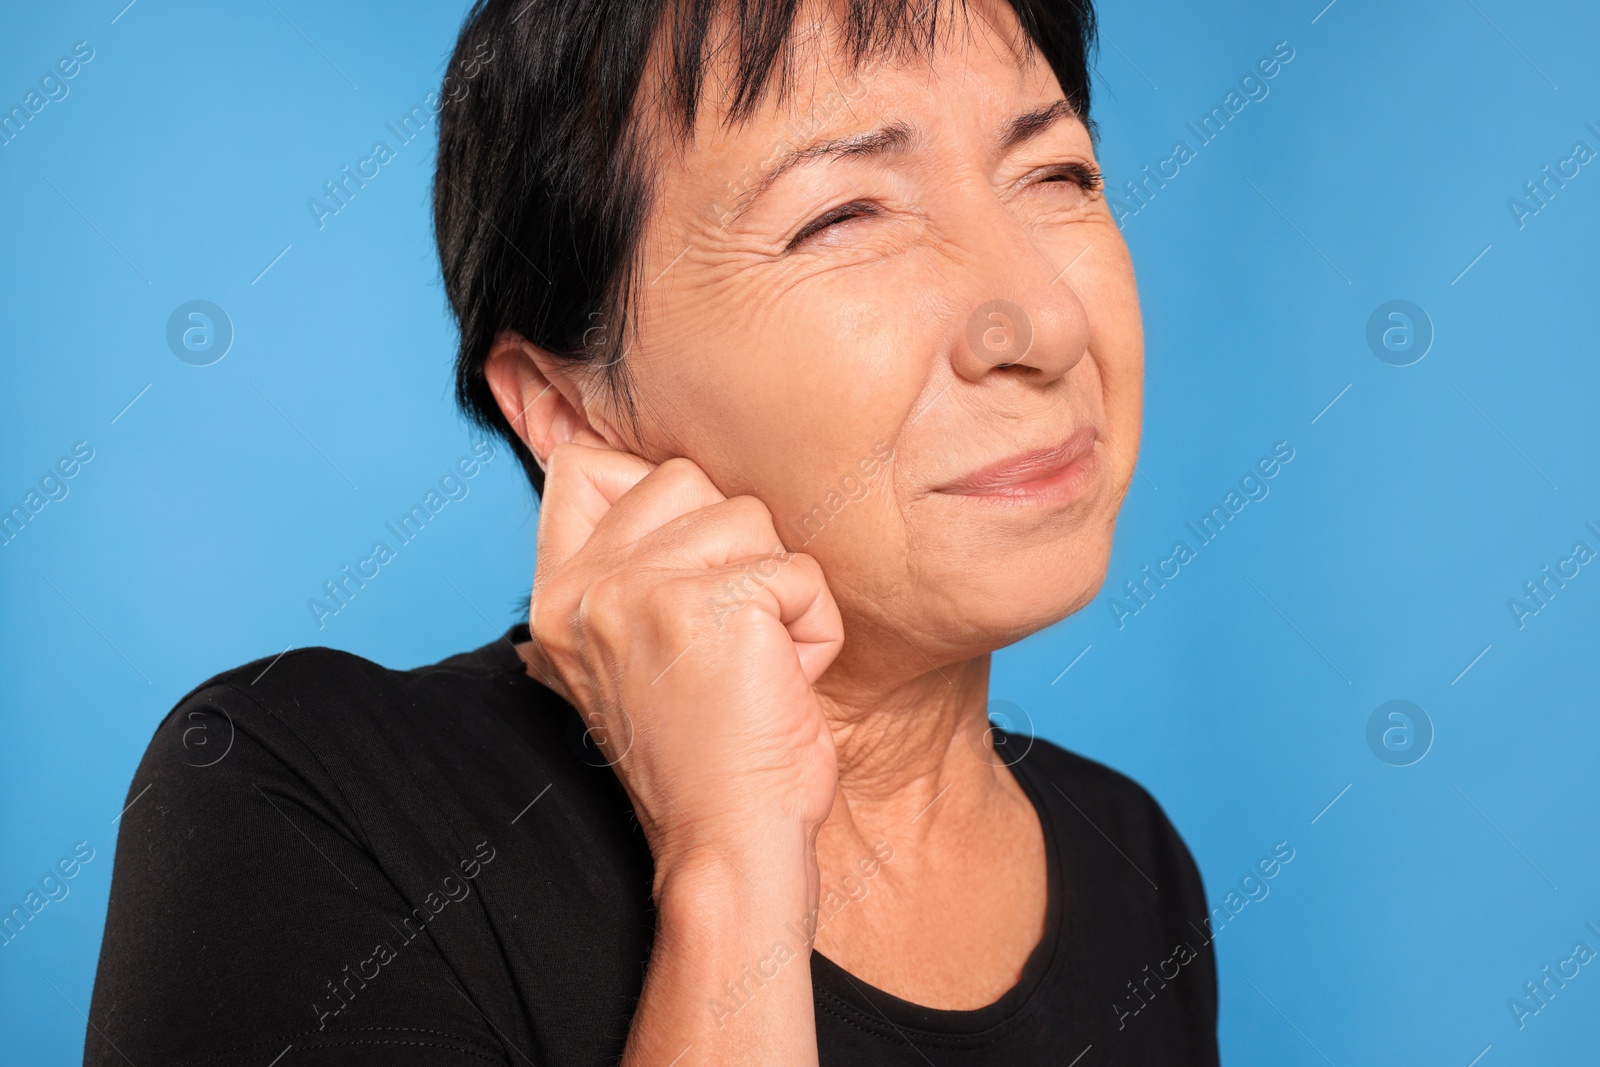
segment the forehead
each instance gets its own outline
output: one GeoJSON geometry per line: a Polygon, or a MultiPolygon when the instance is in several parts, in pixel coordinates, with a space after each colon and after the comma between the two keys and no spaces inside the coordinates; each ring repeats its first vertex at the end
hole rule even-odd
{"type": "MultiPolygon", "coordinates": [[[[859,23],[858,4],[839,0],[801,3],[790,31],[765,67],[753,66],[741,49],[746,44],[726,13],[711,32],[703,74],[687,108],[693,125],[658,140],[660,170],[703,179],[730,170],[752,180],[786,153],[825,134],[867,129],[895,107],[927,101],[930,79],[957,87],[976,102],[993,95],[997,84],[1022,91],[1060,93],[1050,67],[1031,46],[1009,4],[1001,0],[905,0],[900,18],[876,25],[859,23]]],[[[688,79],[676,71],[666,76],[654,107],[680,111],[688,79]]],[[[650,129],[663,132],[673,125],[673,117],[645,114],[640,116],[650,129]]]]}

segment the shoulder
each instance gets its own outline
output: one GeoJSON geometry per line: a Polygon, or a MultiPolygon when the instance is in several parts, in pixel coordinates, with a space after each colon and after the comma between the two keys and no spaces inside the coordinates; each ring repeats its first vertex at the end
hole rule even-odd
{"type": "Polygon", "coordinates": [[[90,1018],[138,1063],[235,1063],[245,1052],[221,1047],[253,1038],[274,1045],[261,1062],[290,1042],[319,1062],[379,1062],[380,1044],[390,1053],[383,1062],[410,1062],[403,1046],[428,1047],[428,1062],[455,1062],[500,1047],[472,1006],[436,993],[447,980],[490,991],[502,976],[495,933],[483,921],[487,901],[530,881],[525,856],[545,857],[554,830],[524,819],[512,850],[509,822],[526,800],[510,786],[542,780],[555,755],[543,736],[517,724],[541,718],[529,699],[543,687],[513,684],[508,657],[474,652],[414,670],[396,670],[332,648],[308,648],[243,664],[209,678],[181,698],[157,729],[136,771],[119,824],[106,923],[90,1018]],[[399,952],[403,977],[372,979],[399,952]],[[186,1019],[227,1017],[227,1028],[189,1026],[186,1019]],[[387,956],[372,947],[381,936],[387,956]]]}
{"type": "MultiPolygon", "coordinates": [[[[216,744],[208,725],[212,720],[281,749],[290,739],[309,746],[361,747],[377,737],[434,732],[446,716],[453,727],[470,729],[474,721],[495,719],[495,704],[520,681],[530,690],[552,695],[523,676],[519,678],[478,651],[460,654],[426,666],[408,669],[390,668],[358,655],[321,646],[293,650],[247,662],[214,675],[187,692],[160,723],[155,740],[174,734],[180,750],[216,744]]],[[[190,764],[211,753],[185,752],[190,764]]]]}
{"type": "Polygon", "coordinates": [[[218,673],[187,692],[156,726],[134,777],[129,797],[153,782],[178,811],[216,804],[220,791],[241,792],[247,801],[270,782],[314,797],[336,822],[368,821],[372,810],[389,803],[398,788],[421,804],[487,804],[491,785],[573,773],[565,764],[578,764],[566,740],[571,712],[564,701],[526,675],[508,644],[501,654],[492,645],[413,669],[394,669],[350,653],[318,646],[258,659],[218,673]]]}
{"type": "Polygon", "coordinates": [[[1007,741],[1027,752],[1013,763],[1013,771],[1027,776],[1057,824],[1055,832],[1090,842],[1097,838],[1114,847],[1139,868],[1159,867],[1175,875],[1186,886],[1198,886],[1198,870],[1185,840],[1157,798],[1146,787],[1127,774],[1042,738],[1013,737],[1007,741]]]}
{"type": "Polygon", "coordinates": [[[312,646],[263,657],[220,672],[197,685],[178,702],[175,711],[187,705],[218,699],[248,701],[290,716],[309,704],[348,709],[386,702],[407,691],[428,691],[439,681],[451,678],[468,685],[488,683],[498,672],[484,664],[481,653],[463,653],[426,666],[407,669],[390,668],[359,655],[327,647],[312,646]]]}
{"type": "Polygon", "coordinates": [[[1014,746],[1022,755],[1012,755],[1013,769],[1032,772],[1035,780],[1045,783],[1053,794],[1055,802],[1121,818],[1153,819],[1170,824],[1163,808],[1147,788],[1130,776],[1103,763],[1069,750],[1044,738],[1009,737],[1006,745],[1014,746]]]}
{"type": "Polygon", "coordinates": [[[1187,844],[1150,790],[1120,771],[1039,738],[1013,768],[1039,792],[1043,819],[1051,824],[1065,897],[1074,903],[1061,923],[1077,953],[1076,967],[1104,982],[1115,1027],[1105,1030],[1106,1051],[1119,1062],[1217,1063],[1217,977],[1213,927],[1200,874],[1187,844]],[[1137,1027],[1127,1025],[1135,1015],[1141,1017],[1137,1027]]]}

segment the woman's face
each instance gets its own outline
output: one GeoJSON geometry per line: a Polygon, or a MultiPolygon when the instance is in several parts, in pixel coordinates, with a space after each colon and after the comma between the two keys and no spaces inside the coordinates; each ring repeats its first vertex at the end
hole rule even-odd
{"type": "Polygon", "coordinates": [[[1063,618],[1091,600],[1104,578],[1117,511],[1132,477],[1140,433],[1142,336],[1133,266],[1104,198],[1090,187],[1096,167],[1089,132],[1068,110],[1051,68],[1036,55],[1020,61],[988,19],[1012,33],[1015,18],[1004,4],[973,4],[969,32],[957,25],[932,58],[866,65],[851,77],[831,50],[796,53],[797,90],[779,108],[770,99],[750,122],[724,130],[718,114],[703,108],[692,147],[665,163],[643,254],[639,328],[627,353],[645,438],[628,444],[651,460],[679,454],[697,461],[726,495],[753,494],[767,503],[787,547],[818,558],[847,623],[844,655],[915,670],[993,650],[1063,618]],[[836,138],[860,138],[853,151],[815,154],[786,169],[747,203],[743,200],[790,150],[836,138]],[[1027,471],[967,478],[1026,453],[1063,447],[1027,471]]]}

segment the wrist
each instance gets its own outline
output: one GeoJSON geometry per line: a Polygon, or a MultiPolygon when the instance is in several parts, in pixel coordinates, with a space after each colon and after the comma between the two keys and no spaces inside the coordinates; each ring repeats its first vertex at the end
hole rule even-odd
{"type": "Polygon", "coordinates": [[[691,1044],[702,1062],[816,1064],[815,1014],[810,968],[818,880],[811,833],[773,832],[757,843],[740,844],[709,828],[701,846],[659,855],[655,882],[656,934],[626,1064],[663,1063],[691,1044]]]}
{"type": "Polygon", "coordinates": [[[797,918],[815,904],[819,877],[815,849],[816,831],[796,825],[770,828],[738,838],[719,835],[716,841],[701,833],[682,847],[656,849],[653,894],[658,909],[667,914],[681,914],[692,921],[743,916],[751,919],[776,911],[785,919],[797,918]]]}
{"type": "Polygon", "coordinates": [[[708,863],[703,866],[678,867],[660,881],[656,897],[656,935],[652,958],[673,959],[688,966],[690,977],[682,977],[706,997],[738,1004],[738,998],[727,992],[727,983],[748,980],[751,972],[769,980],[780,970],[790,978],[807,970],[783,965],[809,959],[813,944],[817,898],[817,878],[794,863],[781,868],[757,868],[741,863],[744,873],[708,863]]]}

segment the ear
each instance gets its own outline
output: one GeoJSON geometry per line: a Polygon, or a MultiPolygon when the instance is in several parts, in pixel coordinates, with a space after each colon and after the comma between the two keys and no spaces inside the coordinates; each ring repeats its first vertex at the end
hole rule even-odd
{"type": "Polygon", "coordinates": [[[549,455],[558,444],[572,442],[598,447],[615,447],[603,431],[590,424],[587,404],[570,373],[563,373],[562,362],[513,331],[503,331],[497,338],[485,362],[484,373],[493,396],[513,430],[534,455],[542,471],[546,469],[549,455]]]}

